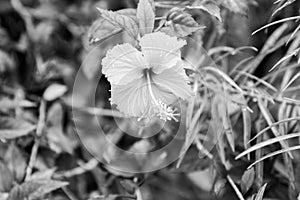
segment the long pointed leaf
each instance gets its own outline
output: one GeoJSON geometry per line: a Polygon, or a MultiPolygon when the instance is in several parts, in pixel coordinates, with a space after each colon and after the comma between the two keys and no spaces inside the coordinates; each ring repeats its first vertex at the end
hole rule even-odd
{"type": "MultiPolygon", "coordinates": [[[[300,132],[296,133],[294,133],[277,137],[273,138],[267,140],[257,144],[249,148],[243,152],[241,153],[235,158],[236,160],[254,151],[258,149],[260,149],[271,144],[285,140],[297,137],[300,137],[300,132]]],[[[287,147],[286,149],[288,149],[287,147]]]]}
{"type": "Polygon", "coordinates": [[[258,29],[251,34],[253,35],[262,30],[269,27],[277,24],[280,23],[292,20],[295,20],[300,18],[300,16],[292,16],[294,17],[290,17],[279,20],[268,24],[258,29]]]}
{"type": "Polygon", "coordinates": [[[286,149],[281,149],[266,155],[267,156],[264,156],[253,163],[249,166],[246,168],[249,169],[258,163],[268,158],[284,153],[289,152],[296,150],[299,150],[300,149],[300,145],[298,146],[290,147],[286,149]]]}
{"type": "Polygon", "coordinates": [[[296,120],[300,120],[300,117],[292,117],[294,118],[289,118],[276,122],[271,125],[267,127],[262,130],[249,141],[249,143],[251,142],[259,136],[265,132],[270,129],[274,126],[276,126],[282,123],[284,123],[296,120]]]}

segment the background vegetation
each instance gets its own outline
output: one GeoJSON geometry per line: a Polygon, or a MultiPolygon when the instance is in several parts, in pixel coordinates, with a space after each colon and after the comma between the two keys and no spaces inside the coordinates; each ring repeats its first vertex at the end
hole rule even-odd
{"type": "MultiPolygon", "coordinates": [[[[134,13],[139,1],[131,0],[13,0],[0,2],[0,190],[0,200],[47,199],[63,200],[98,199],[156,199],[191,199],[229,199],[251,199],[255,200],[270,199],[289,200],[299,199],[300,187],[300,86],[300,52],[299,0],[189,0],[185,1],[169,0],[155,0],[156,28],[179,37],[190,36],[208,52],[210,59],[199,49],[182,53],[198,59],[192,61],[199,73],[189,72],[196,96],[186,104],[185,112],[186,130],[182,152],[192,143],[186,154],[168,167],[152,173],[131,174],[113,171],[99,162],[93,155],[105,155],[118,165],[125,165],[133,169],[142,169],[154,165],[161,157],[148,157],[144,160],[126,161],[102,147],[103,138],[95,130],[96,123],[90,100],[95,95],[97,120],[102,126],[105,133],[119,146],[125,149],[146,150],[158,148],[172,139],[176,131],[176,124],[168,123],[157,137],[143,143],[119,130],[113,116],[117,118],[126,131],[136,134],[140,131],[117,112],[112,112],[108,99],[110,86],[104,76],[99,80],[96,96],[91,89],[101,71],[100,64],[108,49],[127,38],[122,33],[111,39],[111,34],[120,32],[123,28],[112,25],[95,7],[112,10],[128,17],[134,13]],[[79,137],[90,147],[88,152],[76,133],[72,111],[84,114],[87,132],[79,137]],[[71,106],[73,84],[78,73],[83,75],[81,95],[75,96],[76,102],[74,111],[71,106]],[[218,140],[213,149],[208,148],[218,140]],[[213,137],[206,138],[206,133],[213,137]]],[[[148,135],[147,129],[143,134],[148,135]]]]}

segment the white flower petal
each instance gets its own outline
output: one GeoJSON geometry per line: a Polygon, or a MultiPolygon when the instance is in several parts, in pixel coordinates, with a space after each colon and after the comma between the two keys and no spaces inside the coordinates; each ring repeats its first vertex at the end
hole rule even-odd
{"type": "Polygon", "coordinates": [[[131,82],[126,85],[112,85],[111,94],[111,104],[116,104],[119,111],[123,112],[126,115],[133,117],[140,117],[144,115],[148,115],[150,114],[152,105],[150,96],[146,81],[142,78],[141,78],[131,82]]]}
{"type": "Polygon", "coordinates": [[[160,73],[166,69],[174,67],[179,60],[181,60],[181,55],[180,48],[182,48],[185,44],[186,46],[186,41],[182,40],[179,40],[175,37],[168,36],[168,35],[162,32],[157,32],[153,33],[147,34],[140,39],[140,45],[143,53],[150,66],[155,73],[160,73]]]}
{"type": "MultiPolygon", "coordinates": [[[[187,83],[187,77],[184,70],[180,64],[178,64],[174,67],[169,69],[164,70],[162,73],[153,75],[152,79],[154,83],[165,95],[170,94],[167,96],[171,97],[172,95],[178,98],[180,98],[184,100],[191,96],[192,92],[191,88],[187,83]]],[[[164,102],[169,104],[174,103],[168,100],[168,102],[164,102]]]]}
{"type": "Polygon", "coordinates": [[[113,85],[125,85],[135,79],[141,78],[143,75],[143,69],[148,66],[141,52],[140,52],[135,48],[129,44],[125,43],[127,44],[117,45],[110,50],[108,52],[106,56],[102,61],[102,71],[108,79],[109,82],[113,85]]]}

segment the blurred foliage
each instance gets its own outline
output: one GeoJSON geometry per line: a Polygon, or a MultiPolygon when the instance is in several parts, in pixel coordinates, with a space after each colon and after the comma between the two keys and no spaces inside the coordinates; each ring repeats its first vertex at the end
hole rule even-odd
{"type": "MultiPolygon", "coordinates": [[[[108,99],[110,86],[105,77],[101,77],[96,92],[96,111],[92,110],[93,87],[90,82],[96,81],[101,71],[101,59],[111,47],[118,43],[134,41],[138,33],[133,28],[137,27],[136,16],[137,0],[2,0],[0,7],[0,200],[49,199],[59,200],[70,199],[112,200],[117,199],[170,199],[174,200],[245,199],[257,200],[268,199],[289,200],[299,199],[300,187],[300,78],[300,50],[299,0],[162,0],[149,1],[155,12],[155,29],[180,37],[190,36],[208,52],[209,59],[198,49],[183,49],[183,55],[191,60],[199,73],[188,69],[195,95],[186,105],[184,118],[186,122],[181,152],[188,151],[174,163],[156,172],[141,174],[129,174],[109,169],[90,154],[102,155],[116,165],[124,165],[134,169],[147,169],[161,161],[159,157],[146,157],[142,160],[126,160],[101,144],[104,140],[95,127],[100,123],[105,133],[116,144],[125,149],[134,149],[142,152],[160,147],[172,139],[179,124],[170,122],[161,131],[159,135],[145,141],[126,134],[116,126],[121,125],[127,131],[137,135],[140,131],[132,122],[116,112],[112,112],[108,99]],[[72,112],[82,113],[87,131],[80,137],[88,147],[83,145],[76,132],[72,112]],[[72,111],[72,91],[75,79],[79,73],[85,77],[81,81],[81,96],[75,96],[76,104],[72,111]],[[217,146],[211,147],[214,140],[218,140],[217,146]],[[204,137],[207,131],[212,138],[204,137]],[[117,114],[118,122],[112,119],[117,114]]],[[[141,133],[147,136],[155,129],[162,126],[157,122],[141,133]]],[[[175,150],[167,155],[181,153],[175,150]]]]}

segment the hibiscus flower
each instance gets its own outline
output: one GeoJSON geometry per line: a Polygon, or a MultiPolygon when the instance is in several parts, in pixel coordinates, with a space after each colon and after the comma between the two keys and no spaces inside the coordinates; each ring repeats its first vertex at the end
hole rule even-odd
{"type": "Polygon", "coordinates": [[[188,84],[188,78],[184,69],[184,62],[181,58],[181,54],[180,50],[187,42],[183,40],[179,40],[175,37],[169,36],[161,32],[155,32],[143,36],[139,42],[140,50],[127,43],[116,46],[109,50],[106,56],[102,61],[102,71],[105,75],[111,84],[111,104],[116,104],[118,110],[131,117],[137,117],[140,119],[147,118],[149,119],[155,115],[164,120],[173,120],[177,121],[176,116],[180,115],[170,105],[180,98],[185,100],[192,94],[190,86],[188,84]]]}

